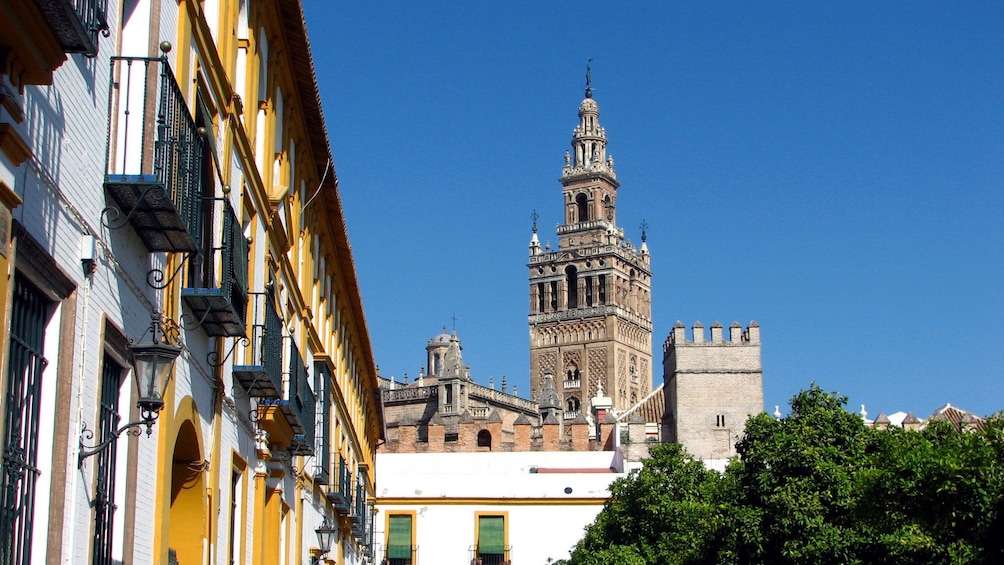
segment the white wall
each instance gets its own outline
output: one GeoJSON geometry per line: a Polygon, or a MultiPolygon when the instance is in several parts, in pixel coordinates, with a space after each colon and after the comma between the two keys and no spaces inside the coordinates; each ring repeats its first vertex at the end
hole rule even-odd
{"type": "Polygon", "coordinates": [[[374,533],[377,561],[383,558],[387,515],[396,512],[414,512],[417,558],[420,563],[469,563],[476,536],[476,512],[507,513],[508,544],[511,548],[510,559],[516,563],[546,563],[548,558],[557,559],[567,557],[570,549],[582,536],[583,530],[598,514],[609,494],[608,487],[613,480],[625,476],[619,456],[614,452],[540,452],[508,453],[491,452],[487,453],[395,454],[377,454],[377,514],[374,533]]]}

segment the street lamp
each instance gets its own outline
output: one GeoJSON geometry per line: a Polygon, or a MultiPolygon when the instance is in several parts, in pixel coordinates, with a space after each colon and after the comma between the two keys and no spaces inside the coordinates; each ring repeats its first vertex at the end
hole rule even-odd
{"type": "Polygon", "coordinates": [[[84,425],[79,441],[78,469],[85,459],[104,450],[117,440],[120,435],[128,430],[130,435],[140,435],[140,426],[146,426],[146,434],[151,436],[152,428],[164,405],[163,396],[168,383],[173,373],[174,364],[181,351],[181,347],[168,343],[165,339],[160,311],[151,315],[151,324],[148,331],[151,335],[151,341],[142,343],[130,343],[127,348],[132,358],[133,370],[139,395],[137,406],[140,410],[141,420],[128,423],[112,433],[111,437],[94,446],[89,446],[84,443],[85,439],[93,439],[93,432],[84,425]]]}
{"type": "Polygon", "coordinates": [[[316,565],[322,563],[322,558],[330,551],[338,532],[337,528],[329,522],[325,515],[323,522],[315,531],[318,540],[319,550],[319,554],[313,558],[312,563],[316,565]]]}

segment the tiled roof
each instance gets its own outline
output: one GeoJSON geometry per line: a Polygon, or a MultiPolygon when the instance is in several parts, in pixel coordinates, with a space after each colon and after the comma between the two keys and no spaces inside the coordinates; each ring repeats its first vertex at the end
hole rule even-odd
{"type": "Polygon", "coordinates": [[[935,411],[927,420],[934,421],[942,420],[950,422],[958,431],[967,426],[972,425],[978,428],[982,426],[983,419],[975,414],[966,410],[953,406],[949,402],[935,411]]]}
{"type": "Polygon", "coordinates": [[[629,422],[633,419],[632,415],[637,414],[641,420],[647,423],[661,423],[665,410],[665,399],[663,385],[661,384],[639,402],[617,416],[617,420],[621,422],[629,422]]]}

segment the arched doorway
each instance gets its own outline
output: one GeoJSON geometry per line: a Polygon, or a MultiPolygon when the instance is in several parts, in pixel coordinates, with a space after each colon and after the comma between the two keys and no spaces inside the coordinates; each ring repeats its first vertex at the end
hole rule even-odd
{"type": "Polygon", "coordinates": [[[189,419],[180,426],[174,447],[171,483],[170,522],[169,547],[175,553],[178,565],[200,565],[203,559],[206,510],[206,501],[203,459],[197,433],[193,423],[189,419]]]}

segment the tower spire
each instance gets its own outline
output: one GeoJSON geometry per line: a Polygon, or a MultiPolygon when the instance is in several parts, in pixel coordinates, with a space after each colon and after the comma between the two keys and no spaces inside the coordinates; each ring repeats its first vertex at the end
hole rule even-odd
{"type": "Polygon", "coordinates": [[[601,174],[606,175],[616,182],[616,174],[613,167],[613,157],[607,155],[606,148],[607,142],[605,130],[599,123],[599,111],[597,103],[593,98],[593,89],[591,81],[591,63],[593,59],[588,59],[586,74],[585,99],[580,103],[578,114],[580,123],[575,127],[571,144],[572,152],[566,152],[562,178],[565,179],[572,176],[601,174]]]}

